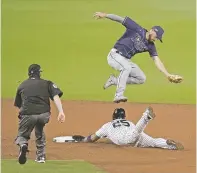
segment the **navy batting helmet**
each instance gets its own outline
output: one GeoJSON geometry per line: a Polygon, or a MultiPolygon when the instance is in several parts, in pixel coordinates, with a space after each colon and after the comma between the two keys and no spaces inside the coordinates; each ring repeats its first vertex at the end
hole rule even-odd
{"type": "Polygon", "coordinates": [[[125,111],[123,108],[116,108],[113,113],[113,120],[118,119],[125,119],[126,116],[125,111]]]}

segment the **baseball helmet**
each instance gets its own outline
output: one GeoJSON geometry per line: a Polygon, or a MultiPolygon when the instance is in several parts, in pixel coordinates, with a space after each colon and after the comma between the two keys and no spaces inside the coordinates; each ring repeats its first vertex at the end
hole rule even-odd
{"type": "Polygon", "coordinates": [[[39,76],[40,72],[42,72],[41,67],[39,64],[31,64],[28,69],[28,75],[30,76],[36,74],[38,74],[39,76]]]}
{"type": "Polygon", "coordinates": [[[113,113],[113,120],[118,119],[125,119],[126,116],[125,111],[123,108],[116,108],[113,113]]]}

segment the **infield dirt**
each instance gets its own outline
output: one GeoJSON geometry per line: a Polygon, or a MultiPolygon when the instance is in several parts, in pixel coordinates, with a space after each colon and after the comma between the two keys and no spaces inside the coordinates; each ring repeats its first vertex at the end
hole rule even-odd
{"type": "MultiPolygon", "coordinates": [[[[60,160],[81,159],[89,162],[111,173],[167,173],[171,172],[176,173],[195,173],[196,139],[196,129],[195,105],[180,105],[148,104],[127,103],[121,104],[108,103],[104,102],[70,101],[63,101],[66,117],[66,121],[62,124],[58,123],[56,118],[57,112],[53,104],[52,105],[52,113],[50,122],[45,128],[46,138],[47,136],[47,159],[52,160],[60,160]],[[173,151],[158,149],[154,149],[125,147],[121,147],[106,143],[103,141],[92,144],[62,143],[63,144],[51,142],[53,137],[71,135],[75,134],[88,135],[95,132],[98,129],[106,122],[111,120],[113,110],[117,107],[121,107],[126,108],[127,118],[135,123],[138,121],[146,107],[150,105],[153,107],[157,116],[154,121],[150,122],[145,130],[146,133],[154,137],[161,137],[173,139],[182,142],[185,147],[185,151],[173,151]]],[[[13,107],[13,100],[9,99],[2,99],[2,159],[17,159],[18,153],[18,147],[14,144],[14,140],[17,134],[18,120],[17,118],[18,110],[13,107]]],[[[28,155],[28,159],[35,159],[35,144],[34,131],[29,144],[30,153],[28,155]]]]}

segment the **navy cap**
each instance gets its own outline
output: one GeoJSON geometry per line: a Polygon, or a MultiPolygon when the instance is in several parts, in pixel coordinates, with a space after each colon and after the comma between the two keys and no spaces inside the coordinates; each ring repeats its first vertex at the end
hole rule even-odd
{"type": "Polygon", "coordinates": [[[39,73],[42,72],[41,67],[39,64],[31,64],[28,69],[29,76],[31,74],[39,73]]]}
{"type": "Polygon", "coordinates": [[[159,39],[162,43],[162,37],[164,33],[164,31],[162,27],[160,26],[153,26],[152,29],[156,32],[158,40],[159,39]]]}

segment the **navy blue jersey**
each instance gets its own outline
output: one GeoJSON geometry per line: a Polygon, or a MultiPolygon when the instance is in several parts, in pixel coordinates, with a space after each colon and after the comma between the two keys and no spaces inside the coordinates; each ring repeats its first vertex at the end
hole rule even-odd
{"type": "Polygon", "coordinates": [[[131,19],[129,17],[125,17],[125,19],[122,24],[123,25],[126,27],[126,30],[122,37],[118,40],[114,46],[118,51],[122,53],[122,56],[127,57],[125,58],[131,59],[135,54],[145,52],[149,52],[149,54],[152,58],[152,56],[158,56],[155,45],[153,42],[149,42],[146,38],[146,34],[147,30],[142,27],[135,22],[131,19]]]}

